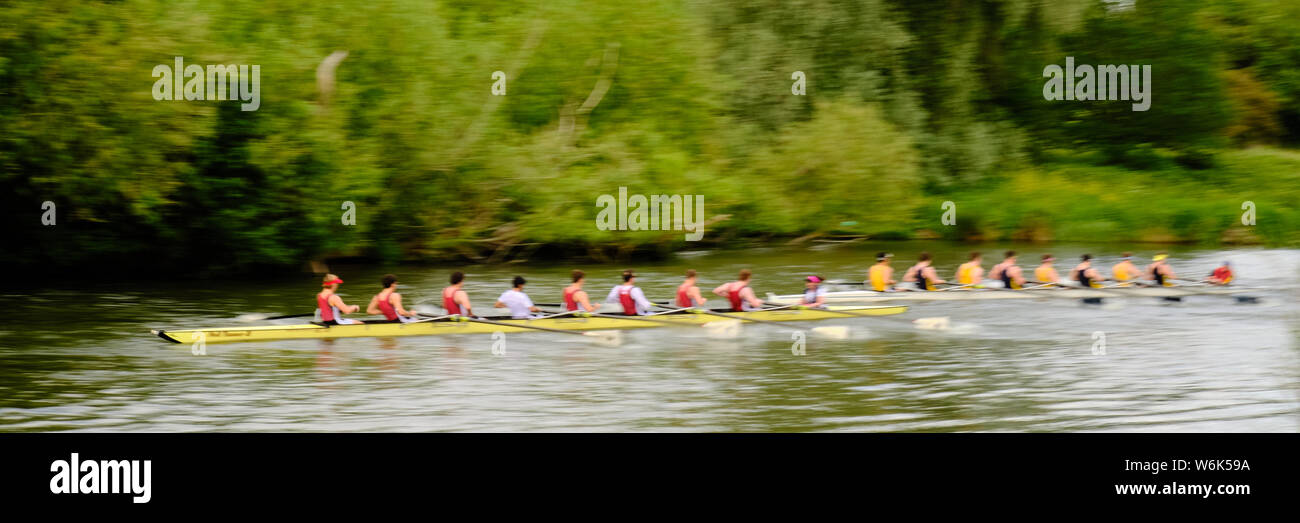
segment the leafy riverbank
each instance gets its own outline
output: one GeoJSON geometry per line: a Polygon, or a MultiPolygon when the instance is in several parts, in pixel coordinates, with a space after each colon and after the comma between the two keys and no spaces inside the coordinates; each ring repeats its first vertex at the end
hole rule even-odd
{"type": "Polygon", "coordinates": [[[626,3],[563,0],[536,4],[399,0],[381,5],[341,0],[267,5],[251,0],[187,4],[181,12],[162,0],[92,3],[22,0],[0,9],[0,208],[13,228],[0,255],[4,267],[36,272],[103,270],[176,273],[295,271],[311,261],[352,257],[388,262],[454,260],[497,262],[575,256],[607,260],[743,242],[788,241],[820,235],[907,239],[1300,243],[1296,192],[1300,136],[1300,32],[1292,22],[1300,7],[1266,0],[1142,1],[1133,9],[1086,0],[963,3],[889,0],[792,4],[778,0],[626,3]],[[1044,100],[1042,71],[1068,56],[1090,64],[1151,64],[1155,97],[1149,111],[1132,111],[1128,101],[1076,103],[1044,100]],[[240,101],[155,101],[150,72],[180,56],[189,64],[253,64],[262,67],[260,109],[243,112],[240,101]],[[686,242],[683,231],[607,231],[595,227],[596,200],[622,187],[632,194],[703,195],[706,225],[702,242],[686,242]],[[1255,203],[1256,225],[1240,225],[1245,201],[1255,203]],[[330,74],[320,68],[338,51],[348,52],[330,74]],[[947,201],[956,205],[954,225],[940,223],[947,201]]]}

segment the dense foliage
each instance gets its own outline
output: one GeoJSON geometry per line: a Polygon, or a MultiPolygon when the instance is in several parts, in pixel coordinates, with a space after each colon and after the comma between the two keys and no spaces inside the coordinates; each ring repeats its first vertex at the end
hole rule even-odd
{"type": "Polygon", "coordinates": [[[0,264],[52,270],[93,266],[176,272],[295,268],[310,260],[344,256],[411,261],[456,258],[490,262],[560,254],[612,259],[636,251],[665,253],[685,246],[682,231],[603,231],[594,226],[597,196],[617,193],[705,195],[706,243],[826,234],[1040,240],[1300,243],[1300,153],[1288,151],[1300,137],[1300,4],[1259,0],[1101,2],[1090,0],[693,0],[504,2],[391,0],[386,2],[226,0],[222,2],[21,0],[0,4],[0,206],[10,227],[0,264]],[[1154,98],[1150,111],[1131,111],[1129,103],[1046,101],[1043,68],[1069,57],[1081,64],[1151,64],[1154,98]],[[191,64],[259,64],[262,102],[257,111],[240,111],[238,101],[156,101],[151,70],[180,56],[191,64]],[[323,59],[346,50],[327,94],[316,76],[323,59]],[[958,203],[958,227],[939,224],[944,200],[958,203]],[[1243,201],[1256,204],[1257,226],[1239,225],[1243,201]],[[56,204],[57,225],[41,226],[45,201],[56,204]],[[506,95],[492,95],[494,71],[506,73],[506,95]],[[792,95],[795,70],[806,75],[806,96],[792,95]],[[342,223],[344,201],[355,203],[355,226],[342,223]]]}

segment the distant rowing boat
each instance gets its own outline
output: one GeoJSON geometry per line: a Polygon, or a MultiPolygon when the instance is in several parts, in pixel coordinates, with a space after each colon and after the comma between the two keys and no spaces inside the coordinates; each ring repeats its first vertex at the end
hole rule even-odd
{"type": "MultiPolygon", "coordinates": [[[[1097,299],[1131,297],[1176,298],[1203,295],[1230,295],[1258,291],[1262,289],[1205,286],[1088,288],[1076,287],[1048,287],[1020,290],[959,288],[948,290],[926,291],[905,291],[883,292],[859,290],[849,291],[833,291],[825,293],[826,301],[840,303],[850,302],[863,303],[894,301],[947,301],[1056,298],[1075,299],[1097,299]]],[[[773,304],[797,304],[802,300],[803,294],[777,295],[769,292],[766,302],[773,304]]]]}
{"type": "MultiPolygon", "coordinates": [[[[536,332],[526,327],[541,327],[576,332],[602,330],[671,327],[676,323],[684,327],[699,326],[707,323],[728,320],[710,315],[681,312],[651,316],[656,322],[638,321],[641,316],[624,319],[611,317],[580,317],[568,316],[530,320],[491,319],[499,324],[444,320],[415,322],[403,324],[388,323],[324,326],[314,324],[278,325],[176,330],[172,331],[156,330],[150,331],[164,340],[175,343],[190,343],[202,340],[207,344],[218,343],[299,339],[321,339],[362,337],[430,336],[434,335],[487,334],[495,332],[536,332]]],[[[851,318],[900,314],[907,310],[908,306],[837,306],[824,309],[790,309],[741,312],[726,312],[727,316],[740,320],[788,322],[851,318]]]]}

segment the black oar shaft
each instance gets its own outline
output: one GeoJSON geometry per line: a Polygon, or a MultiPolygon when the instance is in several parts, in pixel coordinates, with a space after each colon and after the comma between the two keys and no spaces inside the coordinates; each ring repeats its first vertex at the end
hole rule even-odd
{"type": "Polygon", "coordinates": [[[306,313],[276,316],[265,318],[265,320],[271,320],[293,318],[314,316],[317,312],[312,312],[310,313],[306,313]]]}

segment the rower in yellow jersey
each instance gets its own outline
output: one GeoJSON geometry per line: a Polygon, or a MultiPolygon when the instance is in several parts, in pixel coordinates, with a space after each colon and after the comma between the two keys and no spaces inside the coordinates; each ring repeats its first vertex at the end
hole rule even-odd
{"type": "Polygon", "coordinates": [[[1133,284],[1130,281],[1138,278],[1142,273],[1141,269],[1132,263],[1132,253],[1128,252],[1124,252],[1122,256],[1122,261],[1112,267],[1112,277],[1114,281],[1119,282],[1119,286],[1128,286],[1133,284]]]}
{"type": "Polygon", "coordinates": [[[1043,284],[1051,284],[1055,285],[1060,279],[1059,275],[1054,267],[1055,258],[1050,254],[1043,254],[1041,260],[1041,265],[1035,268],[1034,275],[1036,282],[1043,284]]]}
{"type": "Polygon", "coordinates": [[[979,252],[971,252],[969,261],[960,265],[957,271],[957,283],[963,285],[978,286],[982,283],[984,275],[984,271],[982,267],[982,254],[979,252]]]}
{"type": "Polygon", "coordinates": [[[874,290],[878,292],[889,292],[894,290],[893,286],[896,282],[893,278],[894,270],[890,264],[893,256],[891,253],[881,252],[876,255],[877,263],[870,267],[868,275],[868,285],[874,290]]]}

